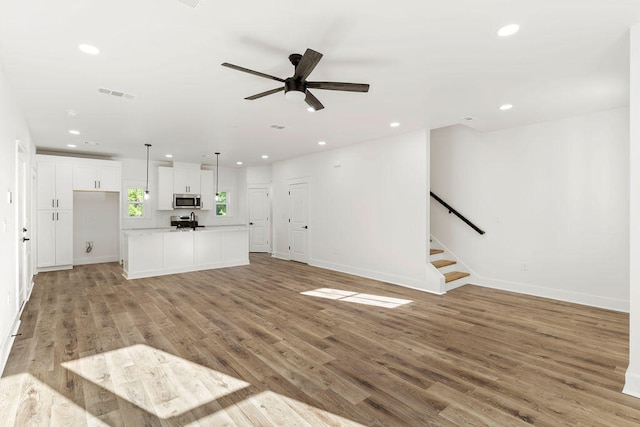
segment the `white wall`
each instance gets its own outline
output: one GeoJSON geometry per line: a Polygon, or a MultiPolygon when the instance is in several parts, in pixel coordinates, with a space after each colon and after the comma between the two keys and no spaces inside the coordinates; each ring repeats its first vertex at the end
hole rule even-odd
{"type": "MultiPolygon", "coordinates": [[[[16,195],[16,141],[20,140],[23,145],[29,152],[28,170],[31,171],[35,151],[25,119],[12,96],[4,71],[0,64],[0,270],[1,274],[0,283],[0,373],[4,368],[13,340],[10,336],[16,332],[18,319],[17,273],[18,257],[18,221],[16,211],[16,204],[9,202],[8,193],[10,192],[14,202],[16,195]]],[[[30,189],[29,194],[20,196],[31,197],[31,182],[26,182],[30,189]]],[[[30,234],[33,238],[36,234],[31,230],[30,234]]]]}
{"type": "Polygon", "coordinates": [[[73,265],[119,261],[119,229],[120,225],[119,218],[119,194],[104,192],[81,192],[75,191],[73,205],[73,244],[74,250],[73,265]],[[91,252],[86,252],[86,242],[93,242],[93,248],[91,252]]]}
{"type": "Polygon", "coordinates": [[[629,273],[628,244],[629,198],[629,130],[628,109],[623,108],[573,118],[488,133],[481,133],[460,125],[431,131],[431,190],[485,231],[482,237],[435,202],[431,202],[431,233],[474,271],[482,285],[624,311],[629,309],[628,289],[629,273]]]}
{"type": "Polygon", "coordinates": [[[273,164],[274,256],[288,259],[288,183],[290,179],[307,178],[309,183],[309,234],[310,264],[426,290],[426,267],[428,239],[427,206],[429,134],[426,130],[377,140],[280,162],[273,164]]]}
{"type": "Polygon", "coordinates": [[[640,261],[640,169],[637,165],[640,165],[640,85],[637,77],[640,73],[640,23],[631,28],[630,39],[630,75],[635,77],[630,80],[630,146],[629,155],[630,175],[629,179],[630,217],[630,247],[628,260],[629,264],[630,315],[629,364],[626,374],[624,393],[640,398],[640,261]]]}
{"type": "Polygon", "coordinates": [[[269,166],[249,167],[246,168],[247,184],[270,184],[272,180],[272,167],[270,164],[269,166]]]}

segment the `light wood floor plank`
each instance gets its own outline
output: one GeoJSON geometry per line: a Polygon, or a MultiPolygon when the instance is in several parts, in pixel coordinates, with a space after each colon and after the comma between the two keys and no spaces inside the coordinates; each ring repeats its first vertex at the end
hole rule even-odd
{"type": "Polygon", "coordinates": [[[600,425],[617,426],[640,425],[640,400],[621,394],[628,357],[628,314],[467,285],[439,296],[274,258],[266,254],[251,254],[252,265],[127,281],[117,263],[78,266],[68,271],[41,273],[22,317],[22,323],[0,383],[0,415],[5,425],[196,426],[443,426],[466,425],[515,426],[600,425]],[[412,301],[393,309],[301,294],[323,288],[412,301]]]}

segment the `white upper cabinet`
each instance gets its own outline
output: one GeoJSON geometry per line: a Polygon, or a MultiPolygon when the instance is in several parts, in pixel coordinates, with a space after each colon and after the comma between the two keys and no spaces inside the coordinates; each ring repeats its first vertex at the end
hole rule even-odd
{"type": "Polygon", "coordinates": [[[121,170],[120,166],[109,166],[101,164],[87,164],[85,165],[74,165],[73,172],[73,189],[76,191],[93,191],[120,192],[120,181],[121,170]]]}
{"type": "Polygon", "coordinates": [[[177,167],[174,164],[173,170],[174,174],[173,183],[173,192],[177,194],[200,194],[201,189],[200,184],[200,169],[191,168],[177,167]]]}
{"type": "Polygon", "coordinates": [[[158,174],[157,209],[160,210],[173,210],[173,188],[174,172],[172,167],[162,167],[158,167],[158,174]]]}
{"type": "Polygon", "coordinates": [[[73,172],[71,164],[64,164],[44,161],[37,164],[37,209],[73,209],[73,172]]]}
{"type": "Polygon", "coordinates": [[[200,189],[201,193],[201,210],[210,210],[214,209],[215,200],[214,195],[214,186],[213,171],[209,170],[201,170],[200,180],[201,184],[200,189]]]}

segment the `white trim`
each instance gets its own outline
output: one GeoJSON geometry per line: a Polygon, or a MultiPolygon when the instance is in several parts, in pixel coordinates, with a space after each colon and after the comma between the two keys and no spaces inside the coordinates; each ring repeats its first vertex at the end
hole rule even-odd
{"type": "Polygon", "coordinates": [[[120,260],[119,255],[110,255],[112,256],[91,257],[87,257],[74,259],[74,265],[83,265],[103,263],[114,262],[119,262],[120,260]]]}
{"type": "Polygon", "coordinates": [[[5,338],[0,347],[0,374],[1,376],[4,372],[12,346],[15,340],[15,336],[18,332],[21,322],[19,313],[8,337],[5,338]]]}
{"type": "Polygon", "coordinates": [[[249,258],[242,259],[227,261],[223,261],[218,263],[204,264],[196,266],[191,266],[175,268],[165,268],[140,272],[130,274],[125,270],[122,275],[128,280],[142,278],[161,276],[175,274],[192,272],[196,271],[216,269],[230,267],[249,265],[249,258]]]}
{"type": "Polygon", "coordinates": [[[380,281],[413,289],[438,295],[442,295],[445,293],[427,289],[426,274],[424,279],[420,280],[410,277],[401,276],[355,267],[314,259],[310,259],[309,265],[317,267],[340,272],[380,281]]]}
{"type": "Polygon", "coordinates": [[[630,366],[627,370],[625,376],[625,383],[624,387],[622,391],[625,394],[635,397],[640,398],[640,372],[638,372],[630,366]]]}
{"type": "Polygon", "coordinates": [[[275,258],[289,261],[290,259],[288,253],[284,253],[276,252],[275,251],[272,253],[272,257],[275,258]]]}
{"type": "Polygon", "coordinates": [[[625,300],[583,293],[554,289],[527,284],[477,276],[477,280],[473,283],[479,286],[519,293],[573,303],[622,312],[629,312],[629,301],[625,300]]]}

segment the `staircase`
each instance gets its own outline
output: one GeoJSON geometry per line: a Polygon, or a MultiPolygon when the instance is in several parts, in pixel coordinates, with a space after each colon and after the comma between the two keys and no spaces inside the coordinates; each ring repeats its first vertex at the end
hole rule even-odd
{"type": "Polygon", "coordinates": [[[457,271],[457,262],[453,260],[445,259],[445,250],[432,248],[430,251],[430,262],[444,277],[446,290],[448,291],[463,285],[467,283],[467,278],[471,274],[463,271],[457,271]]]}

